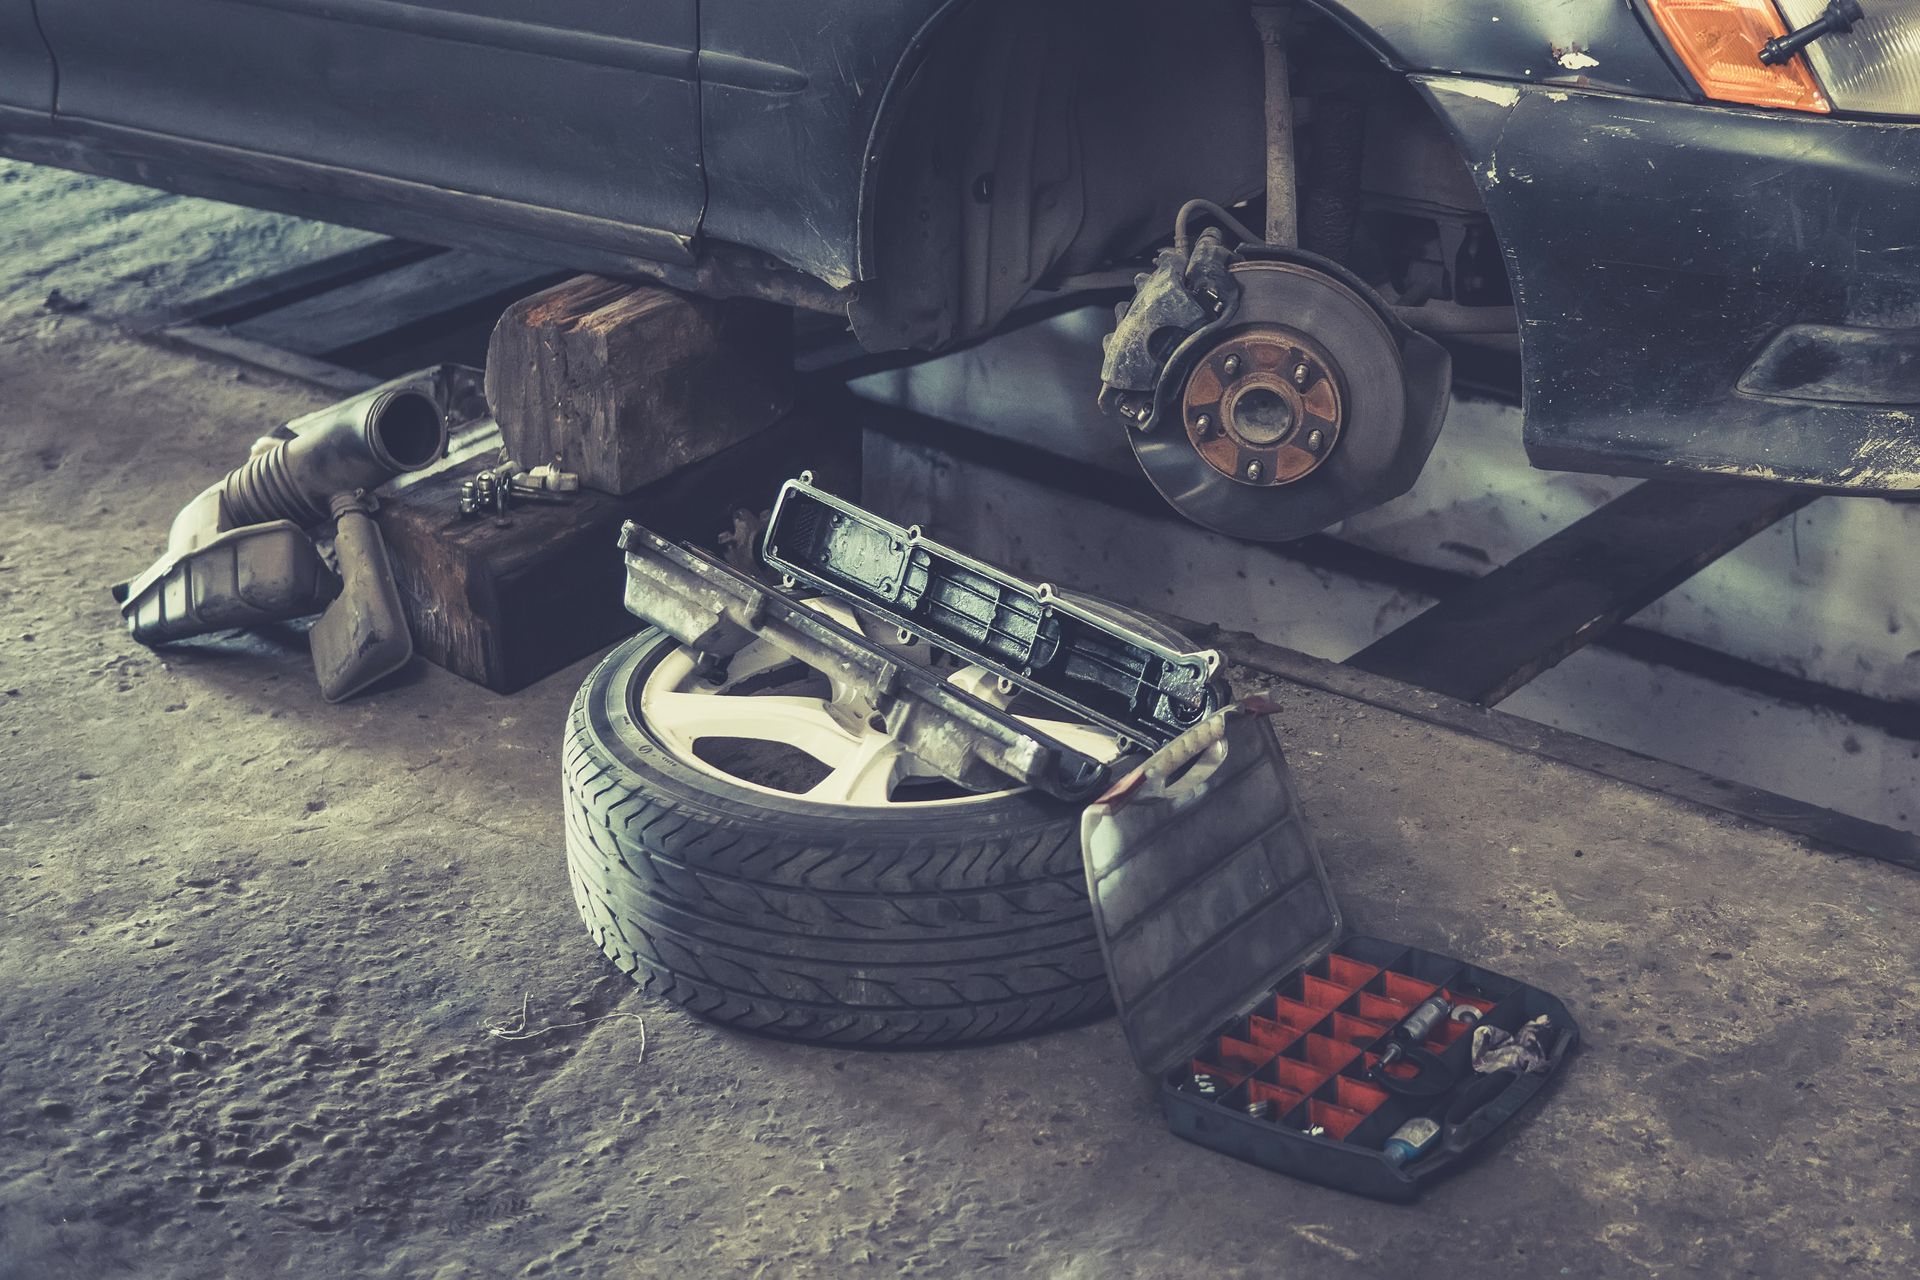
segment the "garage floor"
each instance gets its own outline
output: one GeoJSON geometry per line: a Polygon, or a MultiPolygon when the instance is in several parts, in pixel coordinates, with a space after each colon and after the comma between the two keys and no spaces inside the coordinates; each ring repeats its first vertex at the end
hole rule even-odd
{"type": "Polygon", "coordinates": [[[12,308],[0,319],[0,1061],[0,1277],[1009,1274],[1053,1277],[1299,1275],[1914,1275],[1920,1179],[1909,1114],[1920,1078],[1920,878],[1877,863],[1841,859],[1533,757],[1317,693],[1282,689],[1284,733],[1352,926],[1461,956],[1561,993],[1588,1036],[1557,1090],[1498,1153],[1409,1209],[1379,1206],[1243,1168],[1169,1136],[1113,1022],[975,1051],[882,1055],[797,1047],[717,1030],[640,998],[592,947],[568,896],[560,843],[559,729],[584,665],[506,700],[431,669],[341,707],[320,703],[297,635],[168,656],[139,649],[122,630],[105,587],[147,564],[179,504],[242,456],[259,431],[329,397],[261,374],[134,342],[94,317],[12,308]],[[619,1012],[623,1016],[517,1043],[489,1037],[487,1020],[517,1014],[525,998],[535,1026],[619,1012]]]}

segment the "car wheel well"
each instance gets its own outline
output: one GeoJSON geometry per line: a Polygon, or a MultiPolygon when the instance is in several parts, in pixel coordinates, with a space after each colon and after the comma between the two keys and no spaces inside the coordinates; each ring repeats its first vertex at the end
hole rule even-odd
{"type": "MultiPolygon", "coordinates": [[[[1083,0],[1037,7],[1020,0],[964,0],[942,14],[886,95],[863,206],[862,257],[868,269],[849,310],[856,331],[869,348],[941,348],[991,330],[1030,290],[1103,273],[1124,281],[1142,252],[1168,237],[1174,211],[1195,195],[1226,203],[1259,202],[1264,189],[1261,50],[1245,0],[1083,0]]],[[[1470,173],[1445,128],[1404,77],[1356,34],[1303,6],[1291,39],[1298,124],[1303,247],[1343,261],[1395,302],[1510,305],[1505,266],[1470,173]]]]}

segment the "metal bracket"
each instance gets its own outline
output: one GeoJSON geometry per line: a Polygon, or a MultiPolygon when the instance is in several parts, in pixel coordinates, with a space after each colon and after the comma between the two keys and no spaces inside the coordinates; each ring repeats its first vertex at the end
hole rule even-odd
{"type": "Polygon", "coordinates": [[[878,718],[907,751],[957,784],[979,791],[1004,787],[1006,776],[1068,802],[1083,803],[1107,785],[1109,766],[1026,724],[928,669],[897,657],[829,616],[785,597],[729,567],[629,522],[623,528],[619,543],[627,558],[626,608],[694,650],[704,666],[721,667],[748,644],[762,638],[821,670],[835,672],[836,705],[878,718]]]}
{"type": "Polygon", "coordinates": [[[890,622],[915,636],[1132,740],[1156,748],[1197,723],[1218,706],[1211,682],[1221,662],[1215,650],[1180,651],[1056,591],[1051,585],[1027,582],[925,537],[917,527],[900,527],[814,487],[806,475],[783,486],[769,517],[763,557],[776,570],[890,622]]]}

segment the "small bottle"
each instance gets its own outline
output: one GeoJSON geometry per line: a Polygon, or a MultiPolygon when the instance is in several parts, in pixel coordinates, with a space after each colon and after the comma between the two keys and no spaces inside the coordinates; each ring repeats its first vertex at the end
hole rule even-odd
{"type": "Polygon", "coordinates": [[[1440,1126],[1436,1121],[1423,1117],[1416,1117],[1407,1121],[1386,1140],[1383,1150],[1388,1162],[1396,1167],[1404,1165],[1415,1159],[1433,1145],[1440,1133],[1440,1126]]]}

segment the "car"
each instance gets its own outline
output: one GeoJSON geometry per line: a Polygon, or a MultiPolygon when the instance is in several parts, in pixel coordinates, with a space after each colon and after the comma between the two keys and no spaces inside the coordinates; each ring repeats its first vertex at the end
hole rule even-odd
{"type": "Polygon", "coordinates": [[[1920,7],[1905,0],[1107,0],[820,0],[803,6],[740,0],[589,0],[539,8],[491,0],[0,0],[0,151],[18,157],[353,225],[842,316],[867,348],[940,350],[994,332],[1036,294],[1135,293],[1109,342],[1100,395],[1164,496],[1201,524],[1249,538],[1293,538],[1402,493],[1427,462],[1457,369],[1515,366],[1531,459],[1550,469],[1772,481],[1843,494],[1909,495],[1920,483],[1920,7]]]}

